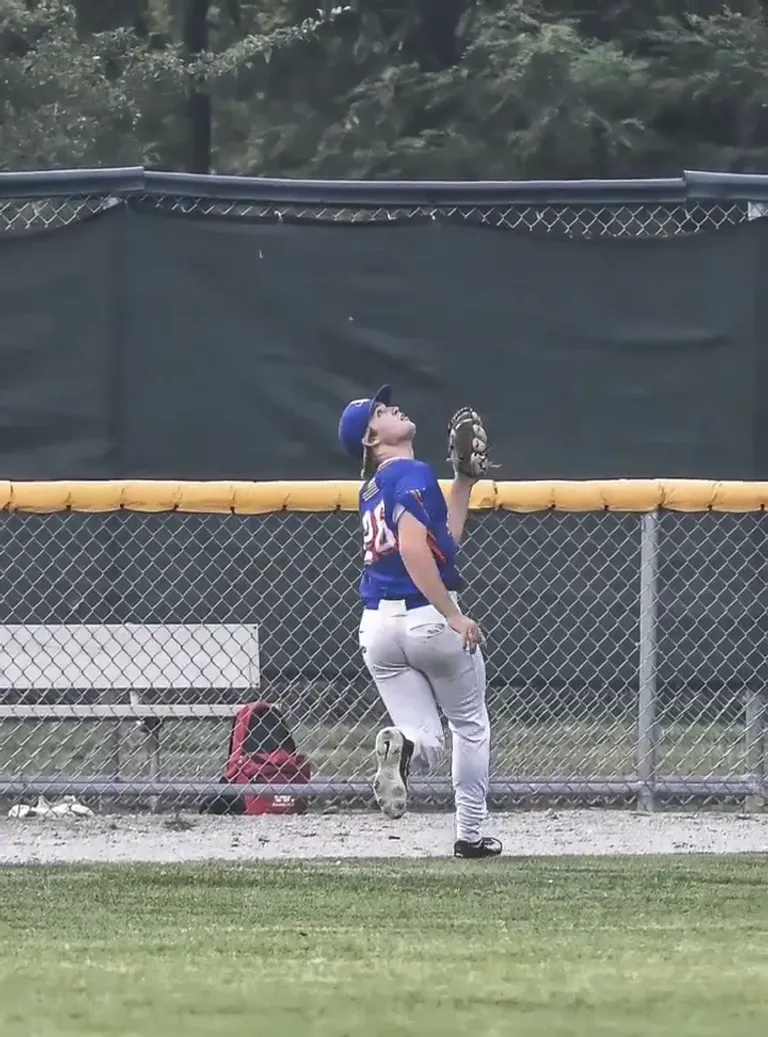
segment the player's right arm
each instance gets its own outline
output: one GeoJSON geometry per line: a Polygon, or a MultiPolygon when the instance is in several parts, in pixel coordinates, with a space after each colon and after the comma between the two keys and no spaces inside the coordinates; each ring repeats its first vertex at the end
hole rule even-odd
{"type": "Polygon", "coordinates": [[[428,540],[427,529],[414,515],[407,511],[403,511],[398,522],[398,541],[400,554],[404,565],[415,586],[446,619],[450,620],[461,615],[444,584],[428,540]]]}
{"type": "Polygon", "coordinates": [[[429,543],[426,526],[408,510],[403,510],[398,520],[398,543],[401,559],[413,583],[425,598],[444,616],[452,629],[462,636],[462,645],[472,651],[485,641],[477,623],[461,613],[451,597],[443,582],[429,543]]]}
{"type": "Polygon", "coordinates": [[[444,583],[435,558],[430,530],[430,519],[422,497],[433,481],[438,490],[436,476],[423,464],[411,464],[393,478],[382,478],[382,500],[384,508],[385,525],[396,532],[397,549],[403,564],[414,586],[445,618],[453,630],[460,634],[464,647],[473,651],[485,640],[476,622],[463,615],[452,599],[444,583]]]}

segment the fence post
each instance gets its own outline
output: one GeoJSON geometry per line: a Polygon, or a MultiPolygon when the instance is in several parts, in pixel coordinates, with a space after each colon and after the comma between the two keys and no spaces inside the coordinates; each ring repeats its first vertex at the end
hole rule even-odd
{"type": "MultiPolygon", "coordinates": [[[[765,786],[766,764],[766,713],[768,709],[762,689],[750,689],[747,693],[745,706],[746,714],[745,721],[746,733],[746,763],[749,777],[755,782],[756,790],[754,794],[747,797],[745,803],[746,810],[762,810],[766,803],[765,786]]],[[[747,217],[749,221],[768,217],[768,203],[764,202],[748,202],[747,217]]]]}
{"type": "MultiPolygon", "coordinates": [[[[145,736],[148,759],[149,775],[149,783],[156,784],[161,783],[160,736],[160,723],[150,723],[145,736]]],[[[150,813],[158,813],[159,801],[157,796],[151,796],[149,800],[150,813]]]]}
{"type": "Polygon", "coordinates": [[[659,516],[657,510],[641,515],[640,564],[640,583],[638,693],[638,711],[636,757],[637,776],[641,784],[638,801],[639,808],[650,811],[654,810],[654,786],[656,774],[657,736],[656,708],[657,698],[657,629],[658,593],[659,516]]]}
{"type": "Polygon", "coordinates": [[[749,688],[746,694],[745,711],[745,740],[747,775],[755,784],[755,791],[745,799],[745,808],[750,811],[761,811],[766,801],[764,786],[766,770],[766,740],[765,723],[766,705],[761,688],[749,688]]]}

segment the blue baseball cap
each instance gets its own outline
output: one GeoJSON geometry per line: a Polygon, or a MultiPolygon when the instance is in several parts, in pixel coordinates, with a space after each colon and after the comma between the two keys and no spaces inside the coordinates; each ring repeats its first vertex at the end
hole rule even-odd
{"type": "Polygon", "coordinates": [[[340,418],[338,431],[339,439],[346,452],[355,458],[362,459],[364,455],[363,439],[375,407],[379,404],[390,405],[392,394],[391,386],[384,384],[372,398],[359,399],[351,402],[346,406],[340,418]]]}

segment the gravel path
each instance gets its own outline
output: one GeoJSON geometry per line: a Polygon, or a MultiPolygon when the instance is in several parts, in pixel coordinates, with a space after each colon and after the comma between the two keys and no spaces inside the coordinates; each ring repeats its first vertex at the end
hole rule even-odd
{"type": "MultiPolygon", "coordinates": [[[[243,861],[258,859],[418,858],[444,856],[451,852],[453,835],[451,814],[416,814],[393,824],[375,813],[235,818],[183,815],[179,824],[172,816],[151,815],[11,820],[0,817],[0,863],[116,862],[243,861]]],[[[668,814],[647,815],[616,811],[574,810],[561,812],[497,813],[491,816],[487,831],[503,839],[507,855],[595,855],[697,853],[768,853],[768,815],[668,814]]]]}

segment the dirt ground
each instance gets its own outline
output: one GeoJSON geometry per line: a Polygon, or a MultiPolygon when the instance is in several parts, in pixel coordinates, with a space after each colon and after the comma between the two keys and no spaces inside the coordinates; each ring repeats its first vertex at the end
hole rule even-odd
{"type": "MultiPolygon", "coordinates": [[[[413,814],[393,823],[373,812],[297,816],[225,817],[190,815],[110,815],[80,818],[60,817],[18,819],[0,818],[0,863],[149,862],[164,863],[211,860],[244,861],[263,859],[425,858],[450,855],[452,849],[453,822],[451,814],[413,814]]],[[[505,855],[624,855],[690,853],[768,853],[768,814],[667,813],[649,814],[594,809],[491,814],[486,831],[502,839],[505,855]]]]}

